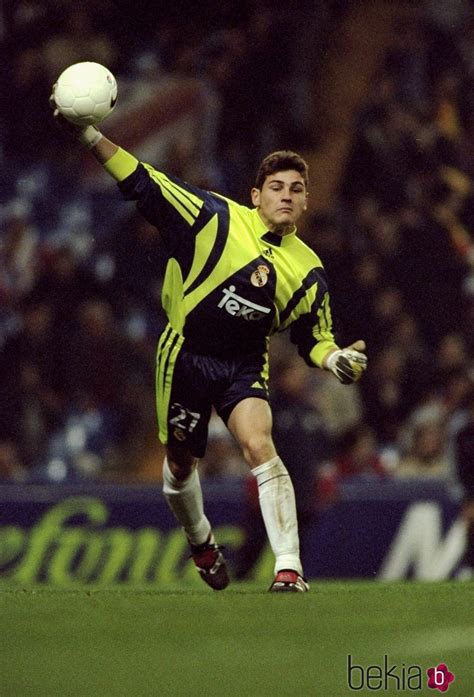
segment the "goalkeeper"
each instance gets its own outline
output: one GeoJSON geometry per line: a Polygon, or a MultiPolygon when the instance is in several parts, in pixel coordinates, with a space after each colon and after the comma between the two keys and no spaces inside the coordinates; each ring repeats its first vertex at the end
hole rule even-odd
{"type": "Polygon", "coordinates": [[[161,301],[169,321],[157,344],[156,393],[159,436],[166,449],[163,471],[163,494],[190,543],[192,558],[203,580],[216,591],[225,588],[229,581],[226,563],[205,514],[197,464],[205,452],[210,414],[213,406],[239,444],[257,482],[261,512],[275,560],[275,577],[269,589],[274,592],[303,592],[308,590],[300,559],[297,517],[293,487],[287,470],[276,451],[272,438],[272,419],[268,390],[268,348],[271,335],[289,328],[291,340],[308,365],[331,371],[345,385],[358,380],[366,368],[365,344],[361,339],[347,348],[339,348],[334,340],[328,289],[324,269],[318,256],[297,237],[296,224],[308,205],[308,165],[299,155],[290,151],[273,152],[261,162],[251,194],[252,208],[193,186],[141,162],[102,135],[94,125],[83,128],[70,125],[70,129],[115,180],[124,198],[136,201],[139,212],[160,231],[167,258],[161,301]]]}

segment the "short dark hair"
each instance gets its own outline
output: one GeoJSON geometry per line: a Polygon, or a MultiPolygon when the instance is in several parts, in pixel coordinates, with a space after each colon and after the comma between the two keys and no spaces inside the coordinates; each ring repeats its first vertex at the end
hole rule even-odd
{"type": "Polygon", "coordinates": [[[295,170],[301,174],[307,188],[309,181],[309,168],[307,162],[299,155],[293,151],[285,150],[281,150],[269,154],[263,159],[257,171],[255,182],[255,188],[261,189],[265,181],[268,176],[280,171],[295,170]]]}

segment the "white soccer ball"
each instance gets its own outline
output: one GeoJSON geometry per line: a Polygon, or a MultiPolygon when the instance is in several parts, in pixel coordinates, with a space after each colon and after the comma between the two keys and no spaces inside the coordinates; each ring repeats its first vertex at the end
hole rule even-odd
{"type": "Polygon", "coordinates": [[[80,62],[70,66],[62,72],[53,88],[54,100],[59,111],[65,118],[75,124],[85,126],[99,123],[111,113],[117,101],[117,82],[112,72],[102,65],[94,62],[80,62]]]}

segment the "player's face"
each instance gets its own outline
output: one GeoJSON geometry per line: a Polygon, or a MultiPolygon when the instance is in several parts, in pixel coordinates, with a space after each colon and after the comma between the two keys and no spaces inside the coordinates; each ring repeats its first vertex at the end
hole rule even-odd
{"type": "Polygon", "coordinates": [[[308,194],[302,175],[295,170],[285,170],[267,176],[261,189],[253,188],[251,192],[252,202],[257,208],[262,219],[270,231],[283,233],[295,224],[307,207],[307,200],[308,194]]]}

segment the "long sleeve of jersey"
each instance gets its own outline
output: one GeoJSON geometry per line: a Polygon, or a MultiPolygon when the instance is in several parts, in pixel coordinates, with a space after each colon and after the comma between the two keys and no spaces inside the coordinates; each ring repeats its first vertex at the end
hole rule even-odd
{"type": "Polygon", "coordinates": [[[189,241],[216,212],[218,199],[198,188],[188,185],[172,176],[157,170],[146,164],[138,163],[137,167],[131,176],[120,182],[119,186],[125,198],[136,200],[138,210],[150,223],[158,228],[167,246],[169,254],[173,253],[181,246],[189,241]]]}

